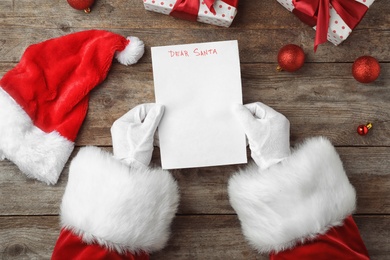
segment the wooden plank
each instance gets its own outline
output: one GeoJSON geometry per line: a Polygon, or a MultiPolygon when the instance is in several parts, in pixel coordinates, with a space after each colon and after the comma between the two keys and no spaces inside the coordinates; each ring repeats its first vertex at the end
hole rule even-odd
{"type": "MultiPolygon", "coordinates": [[[[268,259],[267,256],[259,255],[248,245],[244,238],[236,215],[204,215],[200,216],[178,216],[173,220],[171,237],[166,248],[159,252],[154,253],[150,259],[207,259],[211,257],[214,259],[257,259],[262,260],[268,259]]],[[[0,259],[50,259],[51,254],[60,229],[57,216],[37,216],[31,217],[16,216],[12,217],[0,217],[0,259]]],[[[387,259],[390,254],[390,247],[388,241],[390,234],[390,216],[382,215],[376,216],[354,216],[363,239],[368,250],[372,260],[382,260],[387,259]]]]}
{"type": "MultiPolygon", "coordinates": [[[[263,29],[249,29],[241,28],[236,30],[228,28],[221,28],[215,29],[211,35],[208,30],[185,28],[180,30],[168,28],[161,34],[161,29],[145,28],[147,29],[108,28],[98,27],[94,29],[106,29],[127,36],[136,36],[143,40],[148,50],[139,62],[141,63],[151,63],[151,57],[149,49],[152,46],[183,44],[189,43],[209,41],[238,40],[239,44],[241,62],[249,63],[250,62],[275,62],[277,54],[281,47],[289,43],[294,43],[302,46],[306,54],[306,61],[315,63],[324,62],[352,62],[360,56],[369,54],[382,62],[386,62],[390,61],[390,47],[382,42],[390,42],[390,34],[386,33],[382,30],[375,29],[365,30],[356,30],[343,44],[336,47],[330,43],[326,43],[320,46],[315,54],[313,51],[313,30],[310,28],[300,30],[282,29],[269,30],[263,29]],[[373,48],[370,46],[381,46],[381,48],[373,48]],[[372,44],[365,44],[368,42],[372,44]]],[[[24,28],[18,27],[11,29],[5,29],[0,27],[0,42],[3,42],[0,52],[1,62],[17,62],[26,48],[30,45],[74,32],[85,30],[87,28],[70,28],[65,31],[61,29],[24,28]]]]}
{"type": "Polygon", "coordinates": [[[14,164],[7,160],[0,162],[0,215],[17,215],[58,214],[61,200],[68,175],[68,168],[66,168],[60,178],[58,184],[54,186],[50,186],[38,181],[25,177],[14,164]]]}
{"type": "Polygon", "coordinates": [[[258,254],[252,249],[251,249],[242,234],[239,221],[236,215],[205,215],[203,216],[179,216],[174,219],[172,226],[172,235],[167,247],[161,251],[152,255],[151,259],[238,259],[255,259],[264,260],[269,258],[258,254]]]}
{"type": "MultiPolygon", "coordinates": [[[[37,0],[33,1],[25,0],[3,0],[1,3],[0,14],[0,24],[6,28],[22,27],[45,28],[59,28],[65,31],[75,27],[94,28],[98,27],[111,28],[144,28],[146,24],[148,28],[173,28],[177,29],[188,28],[198,28],[206,30],[213,29],[218,29],[218,27],[206,24],[175,19],[169,16],[145,10],[143,4],[143,0],[104,0],[96,1],[92,8],[92,12],[87,15],[80,11],[75,10],[68,5],[66,1],[53,1],[37,0]]],[[[266,1],[239,1],[238,13],[230,28],[232,30],[240,28],[255,29],[277,29],[284,28],[297,30],[308,29],[308,25],[304,24],[296,17],[274,0],[266,1]]],[[[376,0],[358,26],[355,30],[366,29],[388,29],[390,22],[387,15],[390,11],[390,7],[385,0],[376,0]]],[[[310,28],[310,34],[314,36],[314,30],[310,28]]]]}
{"type": "Polygon", "coordinates": [[[0,258],[3,259],[50,259],[54,246],[59,234],[60,229],[59,220],[57,216],[15,217],[0,217],[0,258]]]}
{"type": "MultiPolygon", "coordinates": [[[[279,73],[275,71],[276,64],[248,64],[241,64],[244,103],[261,101],[282,113],[291,121],[291,143],[295,144],[310,136],[327,136],[336,146],[390,146],[390,103],[390,93],[389,89],[390,81],[390,65],[386,63],[381,64],[383,73],[378,80],[371,84],[360,84],[351,76],[351,63],[342,63],[330,64],[326,63],[314,64],[307,64],[298,73],[279,73]],[[367,123],[369,120],[374,126],[368,135],[363,137],[355,133],[358,125],[367,123]]],[[[91,92],[88,113],[76,141],[77,145],[87,145],[91,144],[105,146],[111,145],[110,127],[114,121],[136,105],[143,103],[154,102],[153,74],[151,64],[139,64],[129,67],[122,66],[115,63],[105,81],[91,92]]],[[[15,64],[0,63],[0,75],[11,69],[15,64]]]]}
{"type": "MultiPolygon", "coordinates": [[[[337,149],[342,159],[351,182],[356,188],[358,200],[357,213],[362,214],[390,214],[390,165],[390,147],[338,147],[337,149]]],[[[8,161],[1,161],[0,166],[0,215],[37,215],[58,214],[61,199],[67,182],[69,161],[58,182],[55,186],[49,186],[38,181],[27,179],[18,169],[15,165],[8,161]]],[[[242,166],[234,165],[232,166],[210,167],[203,168],[175,170],[171,172],[179,184],[181,197],[179,209],[179,214],[234,214],[228,200],[227,185],[229,177],[242,166]]],[[[158,165],[160,161],[159,152],[156,148],[152,160],[153,164],[158,165]]],[[[73,154],[77,154],[77,148],[73,154]]]]}
{"type": "Polygon", "coordinates": [[[362,238],[366,246],[370,256],[371,260],[385,260],[389,259],[390,253],[390,240],[389,242],[390,234],[390,215],[378,216],[365,216],[353,216],[359,229],[362,238]]]}
{"type": "MultiPolygon", "coordinates": [[[[12,11],[13,9],[13,2],[15,1],[11,0],[4,0],[0,1],[0,14],[1,14],[3,10],[12,11]]],[[[1,17],[0,20],[1,22],[1,17]]]]}

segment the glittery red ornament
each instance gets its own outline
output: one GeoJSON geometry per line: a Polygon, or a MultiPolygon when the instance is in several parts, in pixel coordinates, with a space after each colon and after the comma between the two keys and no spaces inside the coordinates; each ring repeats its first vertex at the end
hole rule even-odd
{"type": "Polygon", "coordinates": [[[278,57],[277,56],[279,66],[277,68],[278,71],[284,70],[289,72],[293,72],[296,71],[301,68],[304,64],[305,60],[305,56],[304,52],[301,47],[298,46],[294,44],[288,44],[283,47],[279,50],[278,57]]]}
{"type": "Polygon", "coordinates": [[[362,56],[358,58],[357,58],[353,64],[352,69],[352,73],[354,78],[358,81],[362,83],[369,83],[375,81],[378,77],[380,73],[380,66],[377,60],[374,58],[370,56],[362,56]]]}
{"type": "Polygon", "coordinates": [[[91,11],[90,7],[94,4],[95,0],[67,0],[68,4],[75,9],[80,10],[84,10],[85,13],[90,13],[91,11]]]}
{"type": "Polygon", "coordinates": [[[366,135],[368,133],[369,129],[373,128],[372,127],[372,124],[370,123],[365,124],[367,125],[359,125],[357,129],[357,133],[360,135],[366,135]]]}

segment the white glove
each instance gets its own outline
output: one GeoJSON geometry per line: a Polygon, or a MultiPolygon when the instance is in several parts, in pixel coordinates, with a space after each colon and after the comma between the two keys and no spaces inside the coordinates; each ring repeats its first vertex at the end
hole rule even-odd
{"type": "Polygon", "coordinates": [[[244,105],[240,105],[235,108],[235,113],[243,127],[248,140],[249,145],[251,152],[251,156],[255,162],[261,169],[265,169],[281,161],[290,155],[289,133],[290,125],[288,119],[283,115],[277,112],[273,109],[260,102],[244,105]]]}
{"type": "Polygon", "coordinates": [[[151,103],[147,104],[142,104],[135,107],[113,123],[111,130],[113,147],[113,152],[115,157],[121,160],[128,165],[132,163],[140,163],[146,166],[150,165],[153,149],[154,135],[164,112],[164,107],[161,105],[151,103]]]}

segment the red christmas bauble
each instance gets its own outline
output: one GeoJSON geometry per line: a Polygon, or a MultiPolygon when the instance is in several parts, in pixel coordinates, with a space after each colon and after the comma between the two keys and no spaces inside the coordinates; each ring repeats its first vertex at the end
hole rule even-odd
{"type": "Polygon", "coordinates": [[[372,124],[370,123],[365,124],[367,125],[359,125],[357,129],[357,133],[360,135],[366,135],[368,133],[369,129],[373,128],[372,127],[372,124]]]}
{"type": "Polygon", "coordinates": [[[357,58],[353,64],[352,69],[352,73],[354,78],[358,81],[362,83],[369,83],[375,81],[378,77],[380,73],[380,66],[377,60],[374,58],[370,56],[362,56],[358,58],[357,58]]]}
{"type": "Polygon", "coordinates": [[[80,10],[84,10],[84,12],[89,13],[90,11],[90,7],[94,4],[95,0],[67,0],[68,4],[75,9],[80,10]]]}
{"type": "Polygon", "coordinates": [[[301,47],[298,46],[294,44],[289,44],[287,45],[286,45],[280,49],[277,57],[279,65],[277,69],[280,70],[284,70],[289,72],[293,72],[296,71],[301,68],[304,64],[305,60],[305,56],[304,52],[301,47]]]}

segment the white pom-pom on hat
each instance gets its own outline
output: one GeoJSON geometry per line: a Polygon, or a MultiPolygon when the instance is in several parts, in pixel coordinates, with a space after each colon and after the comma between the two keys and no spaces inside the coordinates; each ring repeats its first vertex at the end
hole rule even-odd
{"type": "Polygon", "coordinates": [[[116,58],[121,64],[126,65],[131,65],[137,63],[139,59],[143,56],[144,52],[144,43],[137,37],[135,37],[131,36],[126,38],[130,41],[123,51],[117,51],[115,55],[116,58]]]}

